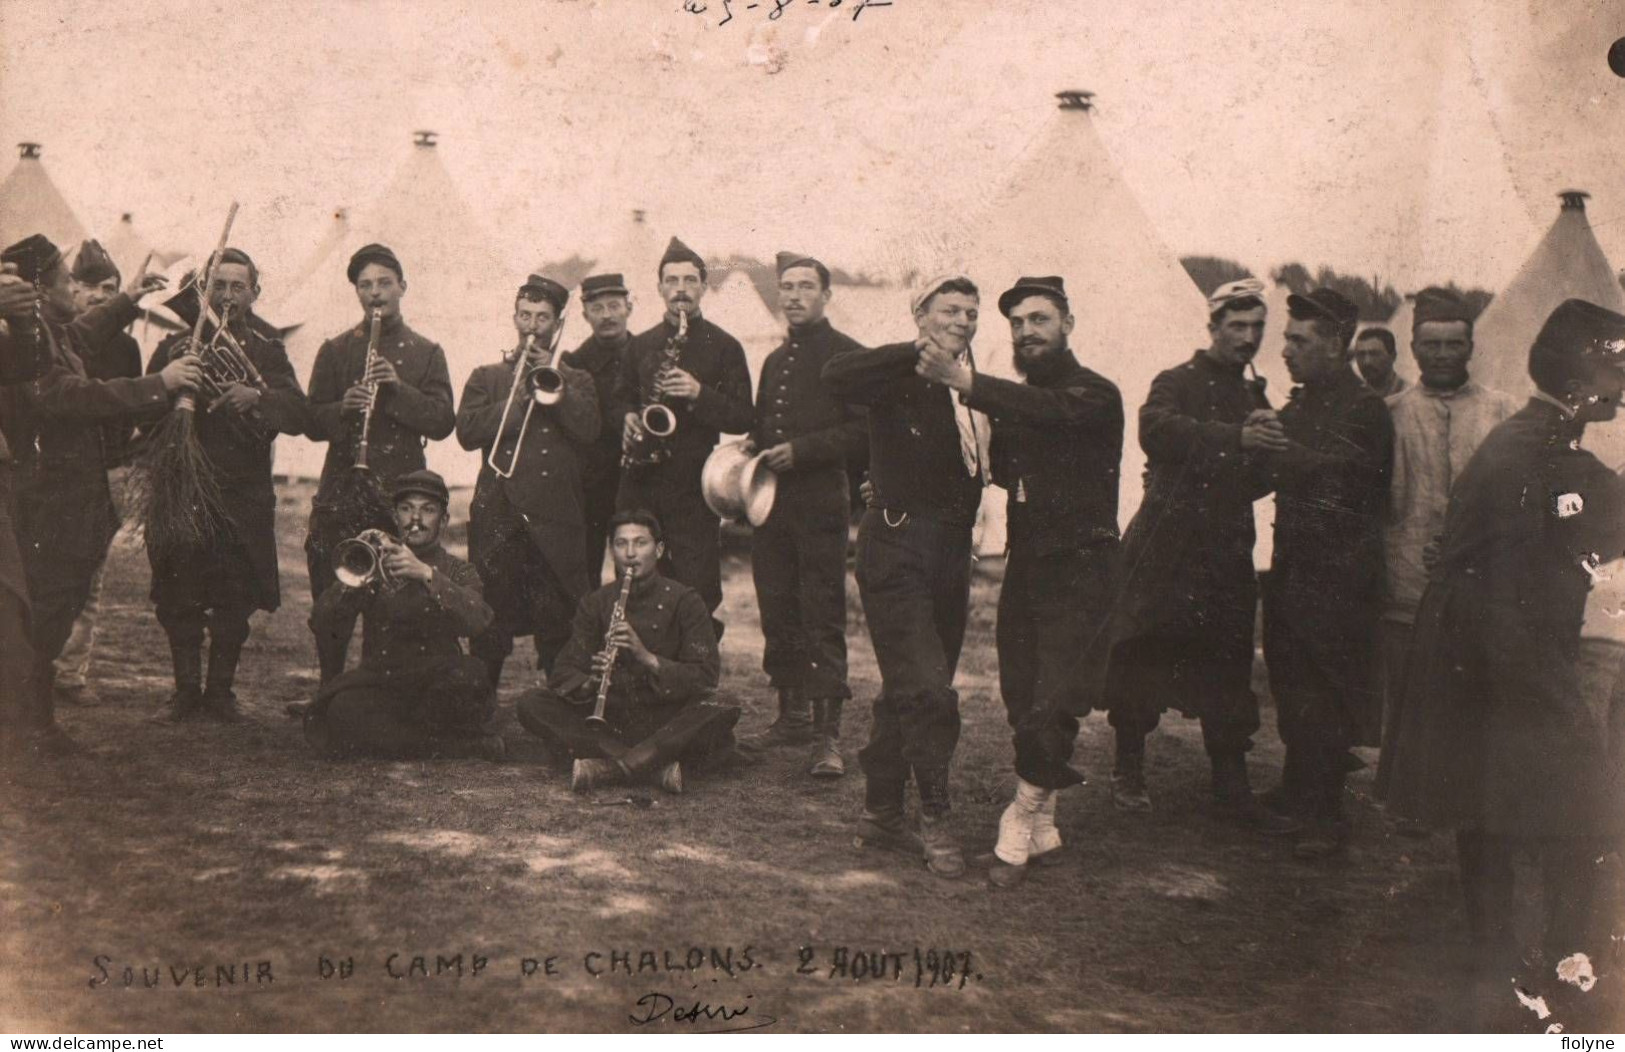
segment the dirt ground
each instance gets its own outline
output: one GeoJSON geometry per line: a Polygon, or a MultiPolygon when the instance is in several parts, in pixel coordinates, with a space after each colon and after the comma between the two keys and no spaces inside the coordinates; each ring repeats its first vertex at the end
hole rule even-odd
{"type": "MultiPolygon", "coordinates": [[[[574,797],[561,774],[534,762],[330,763],[312,758],[283,705],[310,696],[316,682],[301,539],[309,487],[285,488],[280,512],[284,607],[257,618],[237,686],[248,720],[237,726],[146,722],[169,691],[168,649],[148,605],[145,554],[127,543],[112,553],[92,680],[100,699],[59,713],[92,757],[6,774],[0,811],[0,1022],[8,1031],[428,1031],[773,1029],[823,1031],[1431,1031],[1477,1027],[1460,969],[1463,941],[1450,842],[1399,838],[1369,800],[1370,771],[1351,779],[1358,836],[1346,862],[1310,865],[1293,860],[1289,845],[1216,824],[1206,816],[1207,769],[1195,725],[1171,718],[1150,745],[1154,815],[1120,815],[1108,803],[1110,732],[1099,714],[1086,721],[1078,759],[1093,783],[1063,795],[1058,819],[1071,856],[1013,891],[991,891],[979,870],[952,884],[931,877],[915,859],[859,853],[849,839],[862,797],[854,756],[879,679],[861,617],[851,630],[854,703],[845,738],[854,773],[832,784],[802,777],[800,754],[785,753],[753,769],[692,782],[682,798],[610,790],[574,797]]],[[[959,678],[965,725],[954,778],[964,842],[972,852],[988,851],[1012,776],[991,636],[1000,562],[978,567],[971,632],[959,678]]],[[[771,716],[747,561],[737,552],[728,558],[724,689],[747,709],[741,730],[760,728],[771,716]]],[[[1274,784],[1281,753],[1270,710],[1252,764],[1255,786],[1274,784]]],[[[511,702],[533,675],[523,646],[501,685],[510,739],[524,751],[511,702]]]]}

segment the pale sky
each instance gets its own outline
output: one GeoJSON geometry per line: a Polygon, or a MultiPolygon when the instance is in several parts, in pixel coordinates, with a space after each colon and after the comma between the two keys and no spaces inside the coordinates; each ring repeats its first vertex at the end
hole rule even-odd
{"type": "Polygon", "coordinates": [[[0,142],[43,141],[45,164],[86,225],[103,232],[125,210],[160,245],[207,251],[232,197],[245,204],[235,240],[259,255],[270,282],[300,261],[335,206],[368,207],[402,161],[416,127],[440,131],[442,159],[477,214],[515,259],[592,255],[633,206],[708,255],[794,247],[859,270],[904,226],[953,222],[937,205],[997,184],[1051,114],[1056,89],[1095,90],[1099,135],[1161,235],[1175,252],[1229,255],[1260,268],[1291,259],[1394,277],[1403,285],[1439,279],[1498,284],[1555,215],[1557,191],[1574,185],[1592,191],[1591,221],[1614,261],[1625,266],[1625,181],[1616,147],[1625,128],[1625,85],[1604,62],[1609,42],[1625,33],[1625,5],[1579,0],[1435,3],[1418,0],[1127,2],[900,0],[850,17],[859,0],[792,0],[776,22],[764,17],[774,0],[730,0],[734,22],[718,27],[724,0],[696,17],[678,0],[581,0],[141,4],[0,0],[0,142]]]}

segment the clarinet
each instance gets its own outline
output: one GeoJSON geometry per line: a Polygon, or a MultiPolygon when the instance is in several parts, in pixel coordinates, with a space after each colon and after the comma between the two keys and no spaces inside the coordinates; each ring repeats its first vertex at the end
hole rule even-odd
{"type": "Polygon", "coordinates": [[[602,725],[608,723],[605,715],[614,664],[620,649],[620,645],[608,640],[616,626],[625,621],[626,607],[634,574],[633,568],[629,566],[624,572],[617,600],[612,610],[605,646],[602,653],[606,659],[597,690],[593,712],[585,719],[589,724],[602,725]]]}

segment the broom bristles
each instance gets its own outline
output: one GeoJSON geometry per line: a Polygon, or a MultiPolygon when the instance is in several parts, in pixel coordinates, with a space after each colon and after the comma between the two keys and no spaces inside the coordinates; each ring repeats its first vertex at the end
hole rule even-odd
{"type": "Polygon", "coordinates": [[[161,551],[179,547],[199,547],[229,529],[229,521],[214,468],[196,438],[193,410],[177,409],[169,413],[155,430],[142,456],[131,473],[128,492],[135,525],[151,549],[161,551]]]}

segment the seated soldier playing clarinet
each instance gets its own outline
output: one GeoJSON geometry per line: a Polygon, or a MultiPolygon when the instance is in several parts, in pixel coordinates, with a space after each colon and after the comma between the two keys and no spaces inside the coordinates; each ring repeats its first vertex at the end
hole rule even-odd
{"type": "Polygon", "coordinates": [[[716,703],[721,663],[707,605],[695,590],[658,574],[656,567],[664,552],[659,521],[646,510],[618,512],[609,522],[616,579],[581,599],[574,618],[571,638],[557,657],[548,686],[522,695],[516,703],[520,724],[543,739],[557,758],[572,760],[571,788],[579,793],[602,783],[652,781],[671,793],[682,793],[684,764],[691,770],[735,756],[733,730],[741,709],[716,703]]]}

